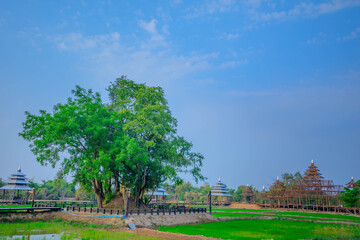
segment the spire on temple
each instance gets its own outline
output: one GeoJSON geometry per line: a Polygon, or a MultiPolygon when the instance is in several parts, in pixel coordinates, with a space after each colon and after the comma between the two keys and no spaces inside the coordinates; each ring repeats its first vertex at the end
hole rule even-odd
{"type": "Polygon", "coordinates": [[[360,188],[360,186],[355,182],[353,177],[351,177],[350,183],[349,181],[346,185],[347,188],[351,189],[356,188],[360,188]]]}
{"type": "Polygon", "coordinates": [[[319,180],[324,178],[321,175],[321,174],[318,169],[314,164],[314,162],[315,161],[311,160],[311,165],[310,165],[305,173],[304,179],[307,180],[319,180]]]}

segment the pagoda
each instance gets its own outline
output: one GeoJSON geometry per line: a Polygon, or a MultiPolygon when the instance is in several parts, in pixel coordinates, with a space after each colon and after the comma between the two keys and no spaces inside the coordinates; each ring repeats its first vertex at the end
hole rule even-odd
{"type": "Polygon", "coordinates": [[[253,202],[254,194],[251,187],[247,184],[247,185],[244,191],[241,195],[245,198],[242,199],[246,202],[253,202]]]}
{"type": "Polygon", "coordinates": [[[311,165],[310,165],[305,173],[305,176],[302,178],[305,180],[320,180],[324,178],[321,175],[321,174],[318,169],[314,164],[314,162],[315,161],[311,160],[311,165]]]}
{"type": "Polygon", "coordinates": [[[212,187],[211,194],[212,197],[214,197],[214,203],[220,205],[218,204],[229,205],[231,204],[231,200],[230,199],[232,196],[227,189],[225,184],[221,183],[221,180],[220,177],[216,185],[212,187]]]}
{"type": "Polygon", "coordinates": [[[278,204],[278,205],[282,203],[283,197],[286,191],[286,187],[285,187],[284,183],[279,180],[279,178],[278,176],[276,180],[270,188],[269,191],[269,197],[272,201],[274,203],[278,204]]]}
{"type": "Polygon", "coordinates": [[[347,188],[351,189],[356,188],[360,188],[360,187],[357,182],[355,182],[353,177],[351,177],[350,183],[349,181],[346,185],[347,188]]]}
{"type": "Polygon", "coordinates": [[[4,181],[8,184],[5,186],[0,188],[0,190],[3,190],[3,195],[5,195],[5,191],[8,191],[10,194],[10,201],[13,201],[15,196],[15,193],[21,191],[29,191],[33,190],[29,187],[27,186],[31,183],[29,182],[28,182],[25,174],[21,172],[21,167],[19,166],[16,173],[11,174],[8,181],[4,181]]]}

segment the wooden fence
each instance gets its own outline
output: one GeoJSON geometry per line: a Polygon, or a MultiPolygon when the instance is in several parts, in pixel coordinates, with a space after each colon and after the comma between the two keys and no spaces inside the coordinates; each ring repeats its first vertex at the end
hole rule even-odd
{"type": "MultiPolygon", "coordinates": [[[[171,208],[167,209],[130,209],[128,210],[128,214],[129,216],[134,215],[166,215],[189,214],[202,213],[206,213],[206,208],[191,208],[187,209],[175,208],[171,208]]],[[[91,213],[101,214],[118,215],[125,215],[125,210],[115,209],[95,208],[89,207],[91,208],[82,207],[67,206],[66,211],[78,212],[91,213]]]]}

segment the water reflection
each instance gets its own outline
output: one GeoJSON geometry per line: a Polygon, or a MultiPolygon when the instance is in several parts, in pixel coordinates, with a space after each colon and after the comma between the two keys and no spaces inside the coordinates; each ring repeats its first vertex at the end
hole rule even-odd
{"type": "Polygon", "coordinates": [[[43,239],[50,240],[60,240],[62,235],[67,233],[63,233],[59,234],[33,234],[19,235],[7,236],[4,238],[5,237],[0,237],[0,239],[9,239],[34,240],[45,240],[43,239]]]}

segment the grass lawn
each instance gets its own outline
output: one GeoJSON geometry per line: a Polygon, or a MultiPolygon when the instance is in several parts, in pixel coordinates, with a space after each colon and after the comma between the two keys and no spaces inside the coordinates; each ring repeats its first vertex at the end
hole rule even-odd
{"type": "Polygon", "coordinates": [[[75,222],[64,222],[60,220],[56,220],[51,222],[46,221],[35,222],[23,221],[15,223],[0,222],[0,239],[8,239],[8,236],[20,235],[43,234],[59,234],[64,233],[61,235],[61,239],[102,239],[144,239],[149,240],[158,238],[153,238],[144,236],[140,236],[133,233],[129,233],[116,231],[115,227],[111,225],[100,225],[90,224],[75,222]],[[108,232],[106,229],[112,230],[108,232]]]}
{"type": "Polygon", "coordinates": [[[28,208],[32,206],[33,205],[30,204],[26,205],[0,205],[0,208],[28,208]]]}
{"type": "Polygon", "coordinates": [[[196,225],[189,225],[160,227],[159,230],[169,232],[182,233],[192,235],[203,235],[209,237],[228,239],[297,239],[360,239],[360,226],[352,225],[339,225],[322,223],[304,222],[297,222],[277,220],[232,220],[232,221],[208,223],[196,225]]]}
{"type": "MultiPolygon", "coordinates": [[[[265,212],[260,212],[254,211],[250,209],[244,209],[248,211],[227,211],[217,210],[223,212],[213,213],[212,214],[213,216],[218,217],[243,217],[264,216],[281,217],[301,219],[307,219],[320,220],[329,221],[333,220],[342,221],[349,221],[353,222],[360,223],[360,217],[355,216],[338,214],[324,213],[301,212],[286,212],[282,211],[276,212],[277,211],[265,212]]],[[[237,210],[235,209],[230,209],[233,210],[237,210]]]]}

